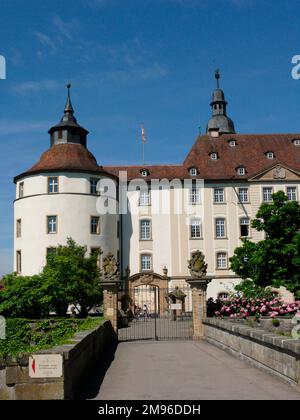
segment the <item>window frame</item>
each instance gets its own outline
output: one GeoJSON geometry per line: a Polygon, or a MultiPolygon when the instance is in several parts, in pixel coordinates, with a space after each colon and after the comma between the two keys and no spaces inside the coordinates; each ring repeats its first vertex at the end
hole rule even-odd
{"type": "Polygon", "coordinates": [[[24,196],[24,181],[20,181],[22,182],[19,182],[18,187],[18,198],[23,198],[24,196]]]}
{"type": "Polygon", "coordinates": [[[144,218],[139,220],[139,235],[140,241],[148,241],[152,240],[152,220],[148,218],[144,218]],[[149,235],[145,235],[144,238],[142,233],[146,233],[147,231],[147,227],[142,230],[143,229],[142,227],[143,223],[148,223],[148,231],[149,235]]]}
{"type": "Polygon", "coordinates": [[[18,249],[20,250],[16,250],[16,273],[20,275],[22,272],[22,250],[18,249]]]}
{"type": "Polygon", "coordinates": [[[93,235],[100,235],[101,230],[100,227],[100,216],[92,215],[90,217],[90,234],[93,235]],[[94,224],[93,223],[93,219],[97,219],[96,231],[94,232],[93,233],[93,228],[94,224]]]}
{"type": "Polygon", "coordinates": [[[57,176],[51,176],[47,177],[47,193],[50,194],[55,194],[59,193],[59,177],[57,176]],[[51,179],[55,179],[58,181],[52,185],[52,187],[56,185],[57,189],[57,191],[50,191],[50,181],[51,179]]]}
{"type": "Polygon", "coordinates": [[[203,238],[202,229],[202,222],[201,218],[197,218],[195,217],[190,220],[189,228],[190,232],[189,231],[190,240],[198,240],[203,238]],[[195,227],[194,233],[197,228],[198,226],[199,232],[199,236],[193,236],[193,230],[195,227]],[[196,224],[193,225],[193,222],[198,222],[196,227],[196,224]]]}
{"type": "Polygon", "coordinates": [[[22,236],[22,219],[20,218],[18,219],[16,219],[16,238],[21,238],[22,236]]]}
{"type": "Polygon", "coordinates": [[[197,176],[198,174],[198,172],[197,168],[193,167],[189,169],[189,172],[190,176],[197,176]]]}
{"type": "Polygon", "coordinates": [[[225,251],[218,251],[216,254],[216,270],[228,270],[228,253],[225,251]],[[225,261],[225,266],[219,266],[220,259],[219,258],[220,255],[224,255],[225,257],[226,258],[221,261],[225,261]]]}
{"type": "Polygon", "coordinates": [[[90,177],[89,180],[89,188],[90,186],[89,190],[90,194],[94,196],[98,196],[101,194],[99,193],[101,192],[97,191],[97,187],[98,183],[100,180],[100,178],[94,177],[90,177]],[[93,181],[96,181],[96,185],[93,184],[93,181]],[[93,187],[95,187],[95,192],[93,192],[93,187]]]}
{"type": "Polygon", "coordinates": [[[222,217],[216,217],[215,220],[215,239],[226,239],[227,232],[226,229],[226,218],[222,217]],[[224,232],[224,236],[218,236],[217,233],[217,222],[222,220],[224,222],[223,225],[224,232]]]}
{"type": "Polygon", "coordinates": [[[246,171],[245,167],[241,166],[239,167],[238,167],[236,171],[237,173],[237,175],[242,176],[246,175],[246,171]],[[240,173],[241,170],[243,173],[240,173]]]}
{"type": "Polygon", "coordinates": [[[150,206],[151,204],[151,193],[150,189],[144,189],[144,188],[139,190],[139,206],[150,206]],[[147,203],[146,201],[142,202],[141,198],[142,194],[145,194],[145,196],[149,197],[148,198],[147,203]],[[147,193],[147,196],[146,194],[147,193]]]}
{"type": "Polygon", "coordinates": [[[245,216],[243,216],[239,218],[240,238],[249,238],[251,236],[250,233],[250,226],[251,228],[250,222],[250,218],[245,216]],[[248,226],[248,234],[246,235],[242,235],[242,226],[248,226]],[[248,223],[242,223],[243,219],[245,221],[247,220],[248,223]]]}
{"type": "Polygon", "coordinates": [[[201,204],[201,199],[200,188],[196,188],[195,186],[191,186],[193,187],[189,188],[189,204],[192,205],[197,205],[201,204]]]}
{"type": "Polygon", "coordinates": [[[286,189],[286,194],[288,198],[288,201],[298,201],[298,190],[297,186],[287,186],[286,189]],[[294,189],[295,191],[295,199],[293,199],[289,198],[289,189],[294,189]]]}
{"type": "Polygon", "coordinates": [[[239,203],[246,204],[244,203],[248,203],[250,202],[249,199],[249,187],[238,187],[238,199],[239,203]],[[246,191],[246,195],[244,193],[242,196],[241,191],[241,190],[245,190],[246,191]],[[241,197],[243,197],[242,201],[241,198],[241,197]],[[246,197],[246,201],[244,198],[246,197]]]}
{"type": "Polygon", "coordinates": [[[47,226],[46,224],[47,234],[52,235],[57,234],[58,232],[58,216],[56,215],[47,215],[46,218],[47,226]],[[54,219],[55,217],[55,231],[51,232],[50,233],[49,226],[50,226],[49,223],[49,219],[53,217],[54,219]]]}
{"type": "Polygon", "coordinates": [[[274,192],[274,188],[272,187],[262,187],[262,199],[263,203],[271,203],[273,202],[272,195],[274,192]],[[265,191],[267,190],[271,190],[271,195],[270,193],[271,197],[270,200],[265,200],[265,191]]]}
{"type": "Polygon", "coordinates": [[[153,269],[153,261],[152,254],[150,253],[143,253],[141,254],[140,255],[140,271],[143,272],[151,272],[153,269]],[[144,268],[143,270],[143,257],[149,257],[150,264],[150,268],[144,268]]]}
{"type": "Polygon", "coordinates": [[[225,188],[223,187],[215,187],[213,190],[213,200],[214,204],[222,204],[226,203],[225,196],[225,188]],[[223,199],[222,201],[216,201],[216,192],[217,190],[222,191],[223,199]]]}

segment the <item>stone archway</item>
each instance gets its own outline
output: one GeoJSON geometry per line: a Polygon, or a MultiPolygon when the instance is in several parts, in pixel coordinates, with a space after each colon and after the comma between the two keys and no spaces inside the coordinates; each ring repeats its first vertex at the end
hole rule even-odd
{"type": "Polygon", "coordinates": [[[149,288],[157,288],[158,294],[157,293],[158,299],[158,309],[161,316],[168,310],[168,302],[166,298],[166,295],[168,291],[168,286],[169,278],[166,276],[162,276],[156,273],[138,273],[129,277],[127,281],[127,288],[130,299],[133,305],[135,300],[136,296],[135,290],[142,286],[149,286],[149,288]]]}

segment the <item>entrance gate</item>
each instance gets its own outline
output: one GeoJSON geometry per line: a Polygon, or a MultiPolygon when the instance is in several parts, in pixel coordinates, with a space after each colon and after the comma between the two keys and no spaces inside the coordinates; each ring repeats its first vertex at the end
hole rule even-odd
{"type": "Polygon", "coordinates": [[[191,291],[189,287],[182,288],[166,289],[157,286],[149,285],[139,285],[132,290],[132,315],[127,318],[129,324],[124,326],[120,325],[118,331],[118,335],[119,341],[150,340],[188,340],[193,338],[193,325],[192,308],[191,291]]]}

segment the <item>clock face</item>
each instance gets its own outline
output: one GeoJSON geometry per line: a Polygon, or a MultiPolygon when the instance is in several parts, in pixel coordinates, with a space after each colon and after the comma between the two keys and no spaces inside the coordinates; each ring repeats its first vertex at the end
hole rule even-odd
{"type": "Polygon", "coordinates": [[[6,330],[6,322],[4,317],[2,316],[0,316],[0,339],[4,339],[6,338],[5,334],[6,330]]]}

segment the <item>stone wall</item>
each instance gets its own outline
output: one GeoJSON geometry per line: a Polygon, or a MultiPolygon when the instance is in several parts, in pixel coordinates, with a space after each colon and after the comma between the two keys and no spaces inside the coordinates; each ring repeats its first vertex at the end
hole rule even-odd
{"type": "Polygon", "coordinates": [[[73,399],[77,393],[80,386],[81,380],[93,366],[95,362],[105,358],[107,353],[117,341],[117,336],[110,322],[106,321],[99,327],[93,330],[86,331],[75,334],[72,344],[64,345],[41,351],[36,352],[35,354],[61,354],[63,357],[63,376],[59,378],[34,379],[29,377],[29,359],[28,355],[24,355],[17,358],[8,357],[5,359],[0,359],[0,400],[36,400],[73,399]]]}
{"type": "Polygon", "coordinates": [[[296,340],[270,332],[264,330],[260,328],[254,328],[240,323],[236,323],[215,318],[208,318],[203,321],[204,327],[204,336],[207,341],[245,360],[247,360],[256,366],[264,369],[271,373],[276,375],[289,382],[300,386],[300,340],[296,340]]]}

